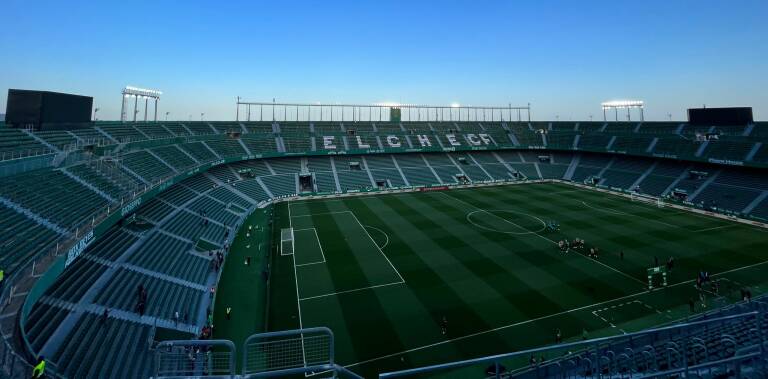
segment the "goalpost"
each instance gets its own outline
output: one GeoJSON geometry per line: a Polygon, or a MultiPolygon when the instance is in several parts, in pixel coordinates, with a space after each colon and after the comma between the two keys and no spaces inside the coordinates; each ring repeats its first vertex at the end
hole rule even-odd
{"type": "Polygon", "coordinates": [[[634,191],[630,193],[632,201],[638,201],[650,204],[654,204],[658,207],[661,208],[665,206],[664,198],[660,197],[655,197],[647,195],[640,194],[634,191]]]}
{"type": "Polygon", "coordinates": [[[648,286],[648,290],[654,289],[654,277],[660,276],[662,280],[660,285],[665,287],[668,285],[667,276],[667,272],[666,267],[662,266],[657,266],[659,267],[654,267],[647,269],[648,286]]]}
{"type": "Polygon", "coordinates": [[[291,226],[290,228],[283,228],[281,231],[281,243],[280,245],[281,255],[292,255],[294,251],[294,230],[291,226]]]}

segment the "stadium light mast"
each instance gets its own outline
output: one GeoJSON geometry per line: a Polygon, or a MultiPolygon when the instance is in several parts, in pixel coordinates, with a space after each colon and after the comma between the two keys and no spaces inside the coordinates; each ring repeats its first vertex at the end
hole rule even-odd
{"type": "Polygon", "coordinates": [[[127,120],[125,108],[126,108],[126,101],[131,98],[134,99],[133,122],[136,122],[137,114],[139,113],[138,106],[138,99],[145,99],[144,121],[147,121],[148,117],[148,101],[153,98],[154,102],[154,121],[157,122],[157,111],[158,101],[163,92],[156,90],[139,88],[131,86],[126,86],[121,92],[121,122],[126,122],[127,120]]]}
{"type": "Polygon", "coordinates": [[[607,121],[607,117],[606,110],[614,110],[615,114],[615,121],[618,121],[618,109],[627,109],[627,121],[631,121],[631,109],[639,109],[640,117],[640,121],[644,121],[644,102],[640,100],[615,100],[601,103],[604,117],[604,121],[607,121]]]}

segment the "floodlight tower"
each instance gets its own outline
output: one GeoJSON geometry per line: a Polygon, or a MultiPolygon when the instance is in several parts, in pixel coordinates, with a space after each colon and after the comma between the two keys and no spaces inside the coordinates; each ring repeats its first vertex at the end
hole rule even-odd
{"type": "Polygon", "coordinates": [[[618,109],[627,109],[627,121],[631,121],[631,114],[630,112],[632,108],[639,109],[640,117],[640,121],[644,121],[644,102],[639,100],[616,100],[612,101],[604,102],[601,104],[603,112],[604,117],[604,121],[608,121],[607,120],[606,110],[613,109],[615,113],[615,121],[618,121],[618,109]]]}
{"type": "Polygon", "coordinates": [[[130,86],[126,86],[121,92],[122,94],[121,99],[121,122],[127,121],[126,112],[125,113],[126,103],[125,105],[127,99],[134,98],[133,122],[136,122],[138,112],[138,101],[140,98],[145,100],[144,121],[147,121],[148,115],[148,103],[149,99],[154,99],[154,121],[157,122],[157,107],[158,101],[162,92],[157,90],[145,89],[130,86]]]}

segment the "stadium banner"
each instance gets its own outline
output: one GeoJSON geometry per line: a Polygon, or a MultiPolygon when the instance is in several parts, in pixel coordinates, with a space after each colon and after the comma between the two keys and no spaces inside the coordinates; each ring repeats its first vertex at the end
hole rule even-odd
{"type": "Polygon", "coordinates": [[[423,187],[419,188],[419,192],[440,191],[448,190],[450,188],[449,187],[444,185],[442,186],[423,187]]]}

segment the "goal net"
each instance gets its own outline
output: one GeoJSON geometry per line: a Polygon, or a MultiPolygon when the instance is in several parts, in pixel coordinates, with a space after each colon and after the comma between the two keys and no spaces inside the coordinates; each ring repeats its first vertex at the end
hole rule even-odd
{"type": "Polygon", "coordinates": [[[654,278],[659,277],[661,278],[659,285],[666,287],[668,283],[667,278],[667,272],[666,267],[662,266],[648,268],[647,273],[648,285],[648,289],[651,290],[658,286],[655,282],[654,278]]]}
{"type": "Polygon", "coordinates": [[[653,196],[640,194],[636,192],[632,192],[630,193],[632,201],[637,201],[649,204],[654,204],[660,208],[665,206],[665,203],[663,197],[655,197],[653,196]]]}
{"type": "Polygon", "coordinates": [[[294,232],[293,228],[283,228],[281,231],[281,242],[280,247],[281,251],[281,255],[292,255],[294,251],[294,232]]]}

